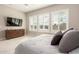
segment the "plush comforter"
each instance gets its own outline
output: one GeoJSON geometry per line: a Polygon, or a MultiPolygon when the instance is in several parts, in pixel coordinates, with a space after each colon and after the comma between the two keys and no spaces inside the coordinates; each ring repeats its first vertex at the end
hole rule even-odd
{"type": "MultiPolygon", "coordinates": [[[[56,46],[52,46],[51,43],[51,41],[53,37],[53,35],[45,34],[38,36],[34,38],[27,40],[24,42],[20,44],[16,47],[15,52],[17,54],[61,54],[59,50],[58,51],[58,46],[54,45],[56,46]]],[[[77,50],[77,52],[78,52],[78,51],[77,50]]],[[[72,53],[72,52],[71,51],[71,53],[72,53]]]]}
{"type": "Polygon", "coordinates": [[[18,45],[15,50],[15,53],[22,54],[51,54],[54,53],[52,54],[56,53],[60,53],[58,49],[58,46],[51,46],[51,41],[53,37],[53,35],[45,34],[38,36],[34,38],[27,40],[24,42],[18,45]]]}

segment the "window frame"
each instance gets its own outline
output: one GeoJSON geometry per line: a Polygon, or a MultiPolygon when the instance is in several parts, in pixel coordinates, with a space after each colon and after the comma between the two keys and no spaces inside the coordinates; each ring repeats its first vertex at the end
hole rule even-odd
{"type": "Polygon", "coordinates": [[[43,14],[39,14],[38,18],[38,28],[39,32],[49,32],[49,26],[50,22],[49,24],[50,20],[49,22],[50,16],[50,14],[49,13],[45,13],[43,14]],[[45,21],[45,16],[48,16],[48,24],[46,24],[44,23],[45,21]],[[41,24],[40,23],[40,19],[39,18],[42,17],[43,23],[41,24]],[[44,25],[43,26],[43,29],[40,29],[40,25],[44,25]],[[45,25],[48,25],[48,29],[45,29],[45,25]]]}
{"type": "MultiPolygon", "coordinates": [[[[64,10],[60,10],[52,12],[51,13],[51,32],[56,32],[60,30],[60,28],[59,30],[59,26],[60,24],[58,19],[58,30],[52,30],[52,14],[55,15],[52,13],[58,13],[63,12],[67,13],[67,17],[66,28],[65,30],[61,30],[62,31],[64,31],[69,28],[69,9],[62,9],[64,10]]],[[[55,17],[54,15],[53,19],[55,17]]],[[[54,23],[53,22],[53,24],[54,24],[54,23]]]]}
{"type": "Polygon", "coordinates": [[[37,22],[38,20],[37,18],[36,21],[37,19],[36,24],[34,24],[34,19],[35,21],[34,17],[38,18],[37,17],[39,16],[36,15],[32,15],[34,16],[29,16],[29,31],[37,31],[38,29],[37,22]],[[32,20],[33,24],[30,24],[30,18],[32,18],[32,20]],[[34,30],[35,25],[37,28],[35,29],[34,30]],[[33,26],[33,29],[30,27],[33,26]]]}

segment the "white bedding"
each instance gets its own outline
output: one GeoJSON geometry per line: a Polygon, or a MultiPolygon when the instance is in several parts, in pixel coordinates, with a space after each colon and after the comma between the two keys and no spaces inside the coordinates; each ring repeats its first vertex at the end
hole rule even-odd
{"type": "Polygon", "coordinates": [[[58,50],[58,46],[51,46],[51,41],[53,37],[53,35],[46,34],[42,34],[44,35],[41,35],[26,41],[22,43],[16,47],[15,52],[17,54],[53,54],[60,53],[58,50]]]}
{"type": "MultiPolygon", "coordinates": [[[[34,38],[27,40],[24,42],[20,44],[16,47],[15,52],[17,54],[61,54],[58,49],[58,46],[53,46],[51,45],[51,41],[53,37],[53,35],[45,34],[38,36],[34,38]]],[[[70,54],[74,53],[79,52],[79,49],[76,50],[71,52],[70,53],[70,54]]]]}

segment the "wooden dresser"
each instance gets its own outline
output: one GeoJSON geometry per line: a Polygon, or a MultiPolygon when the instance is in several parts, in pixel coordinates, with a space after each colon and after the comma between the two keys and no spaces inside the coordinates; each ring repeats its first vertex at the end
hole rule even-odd
{"type": "Polygon", "coordinates": [[[25,30],[23,29],[15,29],[13,30],[6,30],[5,33],[6,39],[10,39],[23,36],[25,35],[25,30]]]}

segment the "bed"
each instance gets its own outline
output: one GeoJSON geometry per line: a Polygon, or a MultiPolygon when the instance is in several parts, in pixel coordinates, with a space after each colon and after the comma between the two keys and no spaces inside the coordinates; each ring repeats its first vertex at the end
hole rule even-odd
{"type": "MultiPolygon", "coordinates": [[[[15,54],[64,54],[62,53],[58,50],[58,46],[57,45],[53,45],[52,47],[51,42],[51,41],[53,37],[53,35],[49,34],[45,34],[38,36],[31,39],[27,40],[24,42],[23,42],[17,46],[15,50],[15,54]]],[[[79,53],[79,48],[77,49],[73,52],[73,51],[69,53],[73,54],[71,53],[79,53]]]]}

